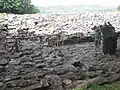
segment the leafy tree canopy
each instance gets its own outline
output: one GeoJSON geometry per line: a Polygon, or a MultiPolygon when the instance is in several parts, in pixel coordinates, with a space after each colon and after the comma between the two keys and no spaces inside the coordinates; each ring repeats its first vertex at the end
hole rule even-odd
{"type": "Polygon", "coordinates": [[[39,11],[39,9],[35,6],[31,4],[31,0],[0,0],[0,13],[8,13],[21,14],[32,14],[40,12],[39,11]]]}

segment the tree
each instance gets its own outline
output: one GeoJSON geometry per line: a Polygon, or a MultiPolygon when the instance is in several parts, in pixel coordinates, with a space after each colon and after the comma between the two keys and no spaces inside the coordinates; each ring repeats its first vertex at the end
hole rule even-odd
{"type": "Polygon", "coordinates": [[[37,13],[39,12],[39,9],[33,5],[31,4],[31,0],[0,0],[0,12],[3,13],[3,12],[8,13],[20,14],[24,14],[37,13]]]}

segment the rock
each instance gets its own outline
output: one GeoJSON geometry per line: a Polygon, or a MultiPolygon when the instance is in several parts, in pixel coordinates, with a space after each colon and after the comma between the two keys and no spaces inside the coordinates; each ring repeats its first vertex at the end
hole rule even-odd
{"type": "Polygon", "coordinates": [[[29,55],[33,54],[33,52],[29,50],[27,50],[23,52],[22,55],[29,55]]]}
{"type": "Polygon", "coordinates": [[[38,78],[42,78],[50,72],[47,71],[40,71],[42,72],[38,72],[38,78]]]}
{"type": "Polygon", "coordinates": [[[86,80],[77,80],[76,83],[77,83],[77,87],[75,88],[85,88],[86,90],[86,80]]]}
{"type": "Polygon", "coordinates": [[[105,63],[101,63],[96,67],[102,70],[104,71],[102,72],[112,72],[110,73],[118,72],[119,74],[120,68],[119,66],[120,64],[119,62],[112,61],[110,61],[105,63]]]}
{"type": "Polygon", "coordinates": [[[0,73],[5,72],[5,67],[4,66],[0,66],[0,73]]]}
{"type": "Polygon", "coordinates": [[[83,75],[78,73],[70,72],[67,73],[59,75],[62,80],[67,79],[75,80],[80,79],[82,79],[83,75]]]}
{"type": "Polygon", "coordinates": [[[25,62],[21,64],[26,68],[34,67],[34,63],[32,62],[25,62]]]}
{"type": "Polygon", "coordinates": [[[60,51],[59,50],[57,54],[59,57],[63,57],[64,56],[62,52],[60,51]]]}
{"type": "Polygon", "coordinates": [[[8,88],[12,88],[18,86],[18,84],[21,82],[18,80],[12,80],[14,81],[10,81],[5,83],[7,89],[8,88]]]}
{"type": "Polygon", "coordinates": [[[46,41],[46,43],[44,43],[44,46],[48,46],[49,45],[46,41]]]}
{"type": "Polygon", "coordinates": [[[22,64],[22,62],[27,62],[32,61],[32,58],[28,56],[24,56],[20,58],[19,58],[22,64]]]}
{"type": "Polygon", "coordinates": [[[42,63],[41,64],[37,64],[35,65],[36,67],[41,69],[47,66],[45,65],[47,64],[42,63]]]}
{"type": "Polygon", "coordinates": [[[89,36],[90,37],[84,37],[86,36],[82,37],[84,36],[80,37],[82,36],[76,36],[72,35],[74,36],[70,35],[72,36],[63,41],[64,43],[64,45],[68,45],[80,43],[89,42],[93,42],[94,40],[94,38],[89,36]]]}
{"type": "Polygon", "coordinates": [[[13,71],[14,70],[18,70],[22,69],[22,66],[13,64],[8,64],[5,66],[6,72],[8,70],[9,72],[9,70],[13,71]]]}
{"type": "Polygon", "coordinates": [[[5,52],[4,51],[0,51],[0,56],[5,55],[5,52]]]}
{"type": "Polygon", "coordinates": [[[88,69],[88,71],[96,71],[96,67],[94,66],[89,66],[88,69]]]}
{"type": "Polygon", "coordinates": [[[62,65],[64,66],[57,67],[53,69],[53,72],[58,75],[64,74],[68,72],[77,72],[79,70],[74,67],[75,66],[69,65],[62,65]]]}
{"type": "Polygon", "coordinates": [[[42,55],[42,53],[41,52],[37,52],[39,53],[31,54],[30,57],[34,58],[42,55]]]}
{"type": "Polygon", "coordinates": [[[77,67],[81,68],[85,65],[79,61],[76,62],[75,61],[72,65],[75,67],[77,67]]]}
{"type": "Polygon", "coordinates": [[[34,71],[32,72],[30,72],[24,75],[23,76],[24,79],[26,80],[36,78],[38,75],[38,73],[34,71]]]}
{"type": "MultiPolygon", "coordinates": [[[[24,87],[28,87],[37,83],[38,83],[40,82],[33,79],[28,79],[30,80],[26,79],[28,80],[21,80],[17,86],[22,87],[20,88],[24,87]]],[[[31,90],[30,88],[29,90],[31,90]]],[[[26,89],[25,88],[25,90],[26,90],[26,89]]]]}
{"type": "Polygon", "coordinates": [[[73,82],[69,79],[65,79],[64,81],[63,79],[63,84],[68,85],[72,83],[73,82]]]}
{"type": "Polygon", "coordinates": [[[13,80],[16,80],[21,78],[20,73],[20,71],[15,70],[11,69],[13,70],[10,69],[8,70],[6,70],[6,75],[4,81],[5,82],[13,80]]]}
{"type": "Polygon", "coordinates": [[[21,61],[20,59],[11,59],[11,62],[10,60],[9,64],[18,65],[22,62],[21,61]]]}
{"type": "Polygon", "coordinates": [[[86,89],[86,81],[84,80],[79,80],[75,81],[69,85],[64,87],[68,90],[75,89],[75,88],[78,89],[82,88],[86,89]]]}
{"type": "Polygon", "coordinates": [[[9,75],[11,76],[6,76],[6,79],[5,77],[4,82],[8,82],[13,80],[17,80],[21,78],[21,76],[17,75],[19,76],[15,76],[9,75]]]}
{"type": "Polygon", "coordinates": [[[21,52],[17,53],[14,54],[15,58],[19,58],[23,56],[23,53],[21,52]]]}
{"type": "Polygon", "coordinates": [[[49,83],[50,85],[50,89],[53,90],[63,90],[62,83],[61,79],[56,75],[46,75],[45,78],[49,83]]]}
{"type": "Polygon", "coordinates": [[[46,58],[47,57],[50,55],[46,54],[42,54],[42,57],[46,58]]]}
{"type": "Polygon", "coordinates": [[[47,80],[46,79],[42,79],[41,81],[40,79],[40,85],[41,83],[42,87],[49,87],[50,86],[47,80]]]}
{"type": "Polygon", "coordinates": [[[7,31],[7,25],[0,25],[0,30],[7,31]]]}
{"type": "Polygon", "coordinates": [[[99,76],[92,79],[87,80],[87,83],[86,84],[88,88],[90,85],[97,84],[104,84],[113,82],[119,80],[120,76],[120,74],[112,74],[111,76],[105,77],[99,76]]]}
{"type": "Polygon", "coordinates": [[[2,66],[6,66],[7,65],[9,60],[7,59],[0,59],[0,65],[2,66]]]}
{"type": "Polygon", "coordinates": [[[0,82],[0,87],[1,89],[4,85],[3,82],[0,82]]]}
{"type": "Polygon", "coordinates": [[[120,73],[120,63],[118,62],[117,61],[115,65],[112,66],[114,67],[111,67],[110,71],[116,73],[120,73]]]}
{"type": "Polygon", "coordinates": [[[6,73],[5,72],[1,72],[3,73],[0,73],[0,82],[3,82],[5,78],[6,73]]]}
{"type": "Polygon", "coordinates": [[[47,87],[42,87],[41,84],[35,84],[31,86],[30,86],[26,89],[23,90],[49,90],[49,87],[45,86],[47,87]]]}
{"type": "Polygon", "coordinates": [[[93,78],[97,76],[97,73],[93,71],[89,72],[86,72],[86,76],[90,78],[93,78]]]}

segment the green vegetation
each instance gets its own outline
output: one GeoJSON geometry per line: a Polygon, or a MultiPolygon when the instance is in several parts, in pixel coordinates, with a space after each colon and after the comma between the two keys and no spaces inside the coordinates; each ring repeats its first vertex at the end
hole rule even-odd
{"type": "Polygon", "coordinates": [[[39,9],[33,5],[31,4],[31,0],[0,0],[0,13],[7,13],[20,14],[31,14],[34,13],[32,14],[37,13],[39,12],[39,9]]]}
{"type": "MultiPolygon", "coordinates": [[[[97,85],[93,85],[89,88],[86,90],[120,90],[120,82],[116,82],[111,84],[97,85]]],[[[87,89],[83,89],[81,88],[82,89],[77,88],[72,90],[85,90],[87,89]]]]}

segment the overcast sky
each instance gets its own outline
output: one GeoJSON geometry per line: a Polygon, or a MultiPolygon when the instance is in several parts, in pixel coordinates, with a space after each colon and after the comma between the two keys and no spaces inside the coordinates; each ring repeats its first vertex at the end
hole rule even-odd
{"type": "Polygon", "coordinates": [[[31,0],[34,5],[40,6],[44,7],[49,6],[64,5],[78,5],[82,4],[89,5],[96,5],[109,6],[116,6],[120,5],[120,0],[31,0]]]}

